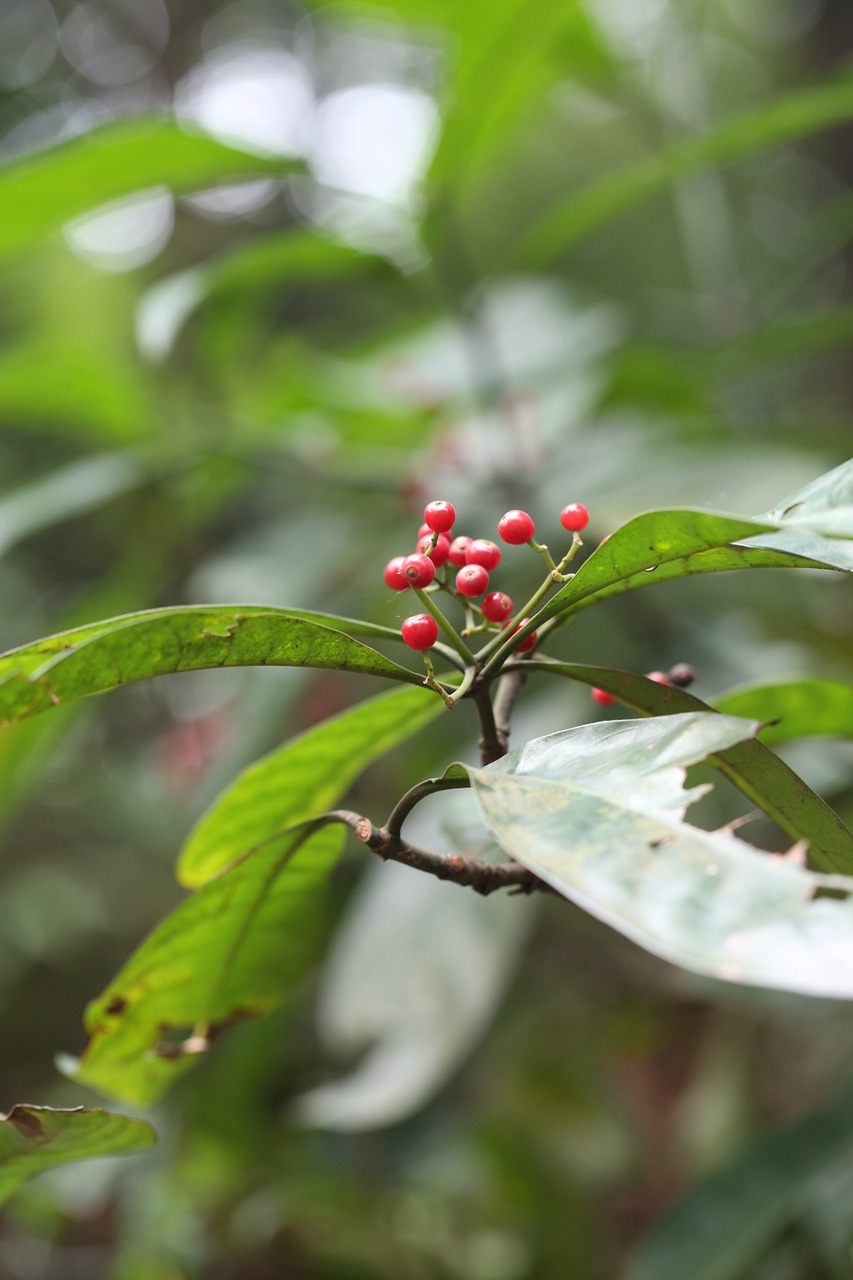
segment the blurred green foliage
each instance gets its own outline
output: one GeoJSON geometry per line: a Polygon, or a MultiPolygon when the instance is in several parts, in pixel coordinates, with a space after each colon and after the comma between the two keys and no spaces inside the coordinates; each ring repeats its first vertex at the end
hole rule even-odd
{"type": "MultiPolygon", "coordinates": [[[[850,454],[850,84],[839,61],[850,44],[851,17],[842,0],[574,0],[534,9],[515,0],[296,4],[9,0],[0,18],[0,295],[0,640],[4,648],[127,610],[217,602],[327,611],[397,626],[401,605],[381,586],[381,565],[408,544],[425,498],[449,496],[471,532],[489,536],[505,506],[530,507],[547,541],[567,500],[591,508],[589,545],[640,510],[658,505],[759,512],[850,454]]],[[[329,937],[342,949],[275,1013],[229,1032],[153,1116],[161,1144],[147,1156],[53,1171],[20,1192],[0,1217],[2,1280],[255,1280],[292,1275],[338,1280],[592,1280],[619,1275],[791,1280],[849,1276],[853,1241],[848,1079],[853,1026],[847,1005],[722,986],[669,969],[572,907],[549,902],[521,925],[404,888],[387,901],[365,881],[364,853],[350,853],[335,878],[329,937]],[[363,1009],[366,1037],[336,1044],[333,977],[348,966],[348,929],[375,938],[386,969],[406,921],[425,949],[420,974],[487,973],[464,1009],[479,1039],[459,1035],[403,1116],[385,1098],[341,1093],[387,1030],[388,1010],[363,1009]],[[430,942],[455,968],[430,961],[430,942]]],[[[148,682],[5,729],[0,737],[0,995],[5,1029],[2,1108],[29,1097],[58,1106],[96,1105],[94,1094],[53,1071],[54,1049],[83,1050],[81,1011],[181,896],[172,872],[178,847],[211,800],[246,764],[373,689],[337,673],[231,669],[148,682]]],[[[849,681],[853,602],[841,576],[765,572],[669,582],[578,614],[557,645],[565,659],[643,671],[689,660],[704,701],[775,679],[849,681]]],[[[437,772],[461,752],[437,724],[369,770],[355,792],[363,811],[382,813],[414,778],[437,772]]],[[[833,739],[782,744],[782,756],[853,822],[849,727],[839,711],[824,722],[833,739]]],[[[589,720],[586,692],[568,681],[525,702],[519,737],[589,720]]],[[[407,1043],[408,1064],[433,1056],[450,1012],[407,1043]]],[[[733,797],[721,782],[705,805],[709,823],[732,817],[733,797]]],[[[762,821],[753,838],[779,848],[779,833],[762,821]]]]}

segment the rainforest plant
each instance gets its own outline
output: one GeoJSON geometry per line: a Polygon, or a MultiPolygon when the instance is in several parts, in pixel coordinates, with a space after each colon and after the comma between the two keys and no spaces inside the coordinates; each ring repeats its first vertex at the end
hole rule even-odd
{"type": "MultiPolygon", "coordinates": [[[[153,1104],[234,1023],[261,1014],[283,1000],[316,961],[324,943],[324,904],[347,831],[371,853],[484,894],[501,891],[563,895],[646,948],[680,966],[730,981],[840,997],[853,997],[853,838],[839,816],[771,750],[789,736],[832,731],[847,705],[843,688],[823,679],[771,684],[731,693],[708,706],[684,689],[694,674],[686,664],[647,675],[563,661],[548,655],[548,640],[583,609],[602,606],[613,596],[688,575],[763,569],[853,570],[853,462],[848,462],[757,518],[686,509],[651,511],[614,530],[579,563],[589,512],[571,501],[559,517],[569,543],[555,552],[536,541],[532,515],[513,509],[496,522],[499,542],[457,531],[455,510],[445,499],[429,502],[412,552],[395,555],[384,571],[392,603],[418,602],[401,627],[302,610],[204,605],[153,610],[106,620],[15,649],[0,658],[0,714],[6,725],[139,679],[179,672],[250,665],[331,669],[386,679],[395,687],[309,729],[243,771],[196,824],[178,858],[178,878],[194,892],[155,929],[86,1012],[87,1047],[79,1059],[59,1059],[66,1074],[106,1095],[141,1107],[153,1104]],[[468,706],[479,725],[479,760],[458,759],[439,778],[415,779],[384,820],[343,807],[351,785],[370,764],[443,716],[449,757],[469,731],[468,706]],[[702,761],[716,768],[781,829],[791,847],[786,855],[760,852],[728,828],[708,832],[685,821],[685,810],[706,788],[684,789],[685,769],[702,761]],[[472,791],[495,857],[477,858],[420,848],[405,838],[405,819],[426,796],[458,788],[472,791]],[[548,679],[577,681],[591,688],[592,722],[526,742],[512,742],[512,711],[526,683],[548,679]],[[499,587],[500,562],[505,555],[528,556],[537,573],[520,608],[499,587]],[[619,702],[628,716],[599,720],[598,706],[619,702]]],[[[7,1192],[44,1163],[145,1145],[152,1137],[144,1123],[103,1112],[60,1112],[16,1107],[0,1126],[7,1192]]]]}

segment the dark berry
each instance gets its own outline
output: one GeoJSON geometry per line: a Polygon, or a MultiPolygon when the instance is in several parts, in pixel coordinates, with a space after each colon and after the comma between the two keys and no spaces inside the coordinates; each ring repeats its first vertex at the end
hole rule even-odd
{"type": "Polygon", "coordinates": [[[401,568],[405,559],[405,556],[396,556],[389,561],[384,570],[384,580],[387,586],[396,591],[402,591],[408,589],[409,583],[403,576],[401,572],[401,568]]]}
{"type": "Polygon", "coordinates": [[[496,544],[487,539],[476,539],[471,541],[466,551],[466,564],[480,565],[488,571],[492,571],[499,564],[501,557],[501,550],[496,544]]]}
{"type": "Polygon", "coordinates": [[[433,581],[435,574],[435,566],[434,561],[424,554],[417,552],[406,557],[401,567],[401,572],[410,586],[414,588],[425,588],[433,581]]]}
{"type": "Polygon", "coordinates": [[[491,622],[503,622],[513,613],[513,603],[510,597],[504,592],[497,591],[487,594],[482,603],[481,608],[484,619],[491,622]]]}
{"type": "Polygon", "coordinates": [[[576,532],[585,528],[589,521],[589,513],[585,506],[579,503],[571,503],[562,510],[560,517],[561,523],[567,531],[576,532]]]}
{"type": "Polygon", "coordinates": [[[592,699],[597,703],[603,706],[615,704],[616,698],[601,688],[595,687],[591,687],[591,693],[592,699]]]}
{"type": "Polygon", "coordinates": [[[433,532],[447,533],[452,527],[456,518],[456,513],[452,504],[445,500],[433,500],[427,504],[424,510],[424,521],[433,532]]]}
{"type": "Polygon", "coordinates": [[[453,539],[450,545],[449,558],[450,562],[459,567],[466,565],[466,554],[472,540],[469,536],[461,535],[453,539]]]}
{"type": "Polygon", "coordinates": [[[460,570],[456,577],[455,584],[457,589],[462,595],[473,598],[482,594],[487,590],[489,583],[489,574],[483,566],[476,564],[468,564],[460,570]]]}
{"type": "Polygon", "coordinates": [[[429,614],[422,613],[408,617],[403,621],[401,629],[403,641],[411,648],[417,651],[423,651],[433,647],[438,637],[439,629],[436,620],[429,614]]]}
{"type": "Polygon", "coordinates": [[[450,549],[450,541],[445,534],[439,534],[434,548],[430,551],[432,539],[432,533],[419,538],[416,549],[420,553],[429,555],[436,567],[440,567],[447,561],[450,549]]]}
{"type": "Polygon", "coordinates": [[[688,664],[684,663],[678,663],[671,668],[668,674],[669,682],[673,685],[678,687],[685,688],[691,684],[696,678],[696,672],[694,668],[688,664]]]}
{"type": "Polygon", "coordinates": [[[500,537],[506,542],[512,545],[522,545],[530,541],[533,537],[535,528],[534,521],[528,513],[518,509],[514,509],[507,512],[499,521],[498,530],[500,537]]]}

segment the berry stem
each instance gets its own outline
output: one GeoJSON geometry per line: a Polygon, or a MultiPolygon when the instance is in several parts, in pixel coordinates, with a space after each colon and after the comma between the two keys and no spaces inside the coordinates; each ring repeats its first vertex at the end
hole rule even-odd
{"type": "Polygon", "coordinates": [[[532,537],[527,544],[535,551],[543,556],[550,571],[553,572],[557,571],[557,567],[550,553],[549,549],[546,545],[537,543],[532,537]]]}
{"type": "Polygon", "coordinates": [[[559,564],[554,569],[552,575],[555,582],[564,582],[569,580],[574,575],[565,575],[564,571],[583,544],[579,534],[575,532],[572,539],[572,544],[568,551],[559,564]]]}
{"type": "MultiPolygon", "coordinates": [[[[552,571],[531,598],[502,629],[510,633],[509,638],[500,643],[500,637],[493,640],[480,651],[479,657],[486,660],[482,673],[486,674],[500,667],[525,636],[536,629],[534,613],[552,587],[568,579],[563,572],[583,544],[578,534],[574,533],[570,549],[560,562],[552,571]],[[516,633],[515,629],[525,617],[530,621],[521,633],[516,633]]],[[[540,633],[540,642],[544,634],[540,633]]]]}
{"type": "Polygon", "coordinates": [[[448,707],[454,706],[460,699],[464,697],[472,685],[476,676],[477,672],[474,666],[467,667],[462,680],[446,700],[448,707]]]}
{"type": "Polygon", "coordinates": [[[424,686],[439,693],[448,708],[452,708],[454,703],[451,697],[443,686],[437,682],[432,662],[427,651],[423,651],[422,655],[427,674],[424,682],[424,686]]]}
{"type": "Polygon", "coordinates": [[[399,838],[404,821],[419,802],[429,796],[448,789],[461,789],[471,787],[467,775],[463,778],[443,778],[427,779],[417,784],[402,796],[394,807],[385,823],[383,830],[394,839],[399,838]]]}
{"type": "Polygon", "coordinates": [[[431,596],[421,588],[414,588],[414,592],[427,610],[434,618],[452,646],[464,661],[466,667],[474,665],[475,661],[474,655],[435,603],[431,596]]]}

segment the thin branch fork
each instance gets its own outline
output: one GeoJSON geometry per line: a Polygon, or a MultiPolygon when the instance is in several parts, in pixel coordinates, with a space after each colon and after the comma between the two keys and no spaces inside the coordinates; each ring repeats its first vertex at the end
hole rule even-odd
{"type": "Polygon", "coordinates": [[[512,892],[527,894],[536,891],[555,893],[551,887],[525,868],[514,862],[495,864],[475,859],[468,859],[457,853],[440,854],[422,849],[409,843],[397,832],[389,831],[387,827],[377,828],[367,817],[348,810],[334,810],[323,816],[326,822],[339,822],[349,827],[358,839],[384,861],[396,861],[437,878],[473,888],[477,893],[486,896],[500,889],[508,889],[512,892]]]}

